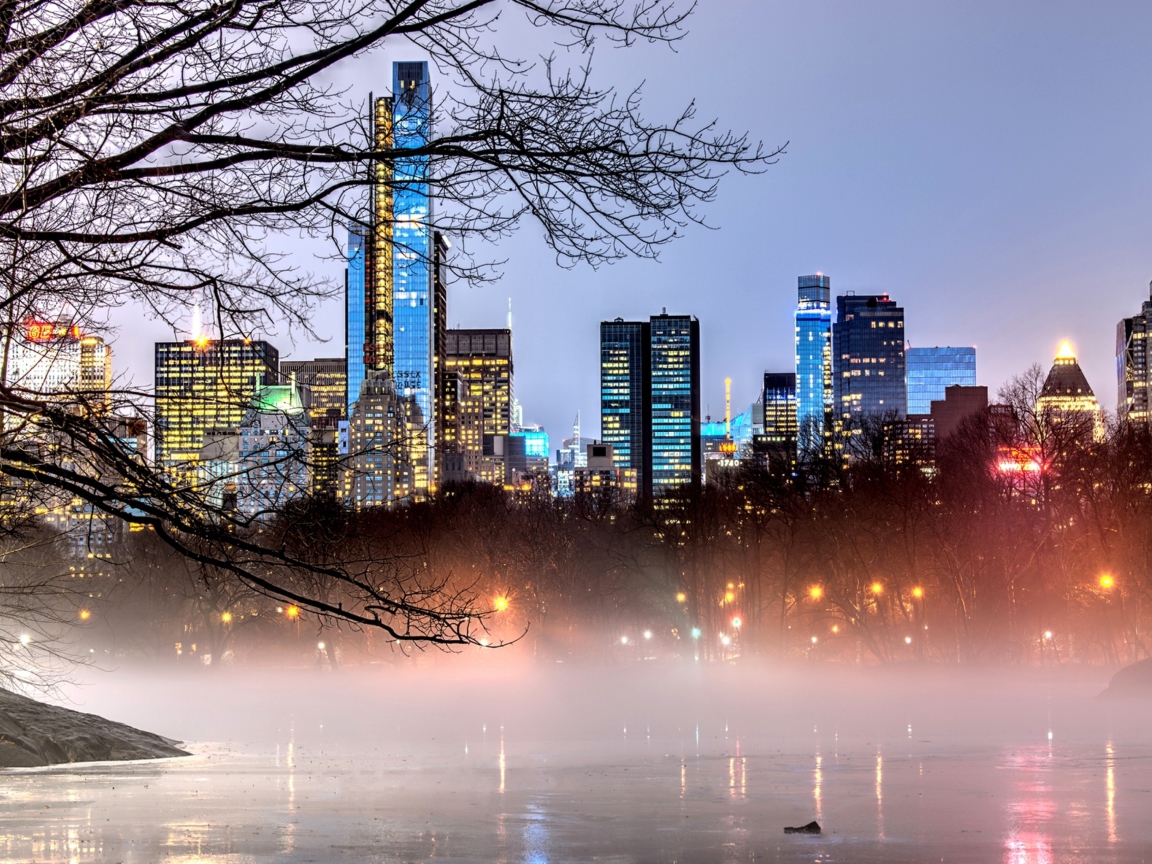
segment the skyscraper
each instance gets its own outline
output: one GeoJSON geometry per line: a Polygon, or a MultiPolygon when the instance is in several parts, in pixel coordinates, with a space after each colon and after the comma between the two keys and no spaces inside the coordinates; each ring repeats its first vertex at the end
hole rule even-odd
{"type": "Polygon", "coordinates": [[[345,283],[346,307],[345,311],[346,333],[345,358],[346,376],[344,416],[350,416],[352,407],[359,395],[360,387],[365,375],[365,349],[370,332],[366,288],[366,250],[370,229],[358,223],[349,224],[345,283]]]}
{"type": "Polygon", "coordinates": [[[447,449],[464,454],[465,471],[488,482],[503,483],[504,469],[502,458],[503,438],[511,433],[511,409],[513,389],[512,333],[506,329],[453,330],[446,331],[445,369],[450,376],[457,376],[460,383],[459,399],[455,403],[455,413],[448,420],[444,444],[447,449]]]}
{"type": "Polygon", "coordinates": [[[650,405],[651,427],[651,482],[653,495],[685,488],[699,488],[701,481],[701,457],[700,424],[701,415],[699,321],[693,317],[665,314],[650,318],[651,348],[651,388],[650,405]]]}
{"type": "Polygon", "coordinates": [[[604,444],[610,445],[617,467],[631,469],[646,485],[651,475],[651,450],[649,414],[651,343],[649,322],[626,322],[618,318],[610,322],[602,322],[600,326],[601,355],[600,360],[601,384],[601,438],[604,444]]]}
{"type": "Polygon", "coordinates": [[[809,453],[819,451],[824,445],[833,406],[831,335],[832,323],[830,300],[830,277],[819,274],[798,277],[798,306],[795,314],[796,364],[796,384],[795,391],[800,450],[809,453]]]}
{"type": "Polygon", "coordinates": [[[972,347],[911,347],[906,349],[906,369],[907,413],[915,415],[930,414],[931,402],[945,399],[945,388],[953,385],[976,386],[976,349],[972,347]]]}
{"type": "Polygon", "coordinates": [[[1117,411],[1120,418],[1132,424],[1147,425],[1152,417],[1152,300],[1145,300],[1142,305],[1140,313],[1130,318],[1122,319],[1117,326],[1116,352],[1118,388],[1117,399],[1117,411]]]}
{"type": "Polygon", "coordinates": [[[754,452],[764,461],[770,470],[785,470],[795,465],[798,451],[798,441],[797,376],[792,373],[765,373],[763,383],[763,432],[753,439],[754,452]]]}
{"type": "Polygon", "coordinates": [[[836,422],[848,435],[858,423],[867,418],[903,419],[907,404],[904,329],[904,310],[886,295],[850,295],[837,297],[837,314],[833,330],[833,393],[836,422]]]}
{"type": "Polygon", "coordinates": [[[347,453],[340,465],[340,496],[344,504],[357,510],[372,507],[385,506],[407,499],[412,495],[413,461],[425,457],[420,447],[423,435],[415,442],[411,441],[412,431],[423,431],[423,420],[415,400],[398,397],[393,380],[385,371],[370,372],[362,383],[361,389],[347,424],[347,453]]]}
{"type": "Polygon", "coordinates": [[[1073,434],[1086,440],[1101,440],[1104,435],[1104,417],[1094,393],[1077,361],[1073,348],[1069,342],[1063,341],[1037,400],[1036,410],[1050,422],[1070,426],[1073,434]]]}
{"type": "Polygon", "coordinates": [[[182,467],[194,467],[199,460],[206,433],[237,428],[258,389],[275,383],[278,373],[278,350],[267,342],[247,339],[212,340],[201,338],[179,342],[155,343],[155,459],[158,466],[167,470],[178,470],[182,467]]]}
{"type": "Polygon", "coordinates": [[[334,417],[338,419],[345,416],[346,393],[348,382],[346,361],[342,358],[320,358],[313,360],[285,361],[280,363],[280,383],[289,384],[293,375],[297,385],[308,388],[309,416],[313,421],[334,417]]]}
{"type": "Polygon", "coordinates": [[[257,390],[238,427],[237,469],[232,476],[238,475],[237,508],[248,517],[265,518],[275,515],[291,500],[306,495],[312,488],[312,439],[307,388],[293,382],[262,387],[257,390]]]}

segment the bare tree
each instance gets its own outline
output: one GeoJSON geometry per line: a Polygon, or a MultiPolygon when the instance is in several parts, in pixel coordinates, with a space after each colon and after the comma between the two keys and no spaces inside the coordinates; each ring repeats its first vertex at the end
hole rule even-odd
{"type": "MultiPolygon", "coordinates": [[[[118,304],[143,304],[170,322],[198,298],[210,308],[219,334],[246,336],[283,320],[307,329],[314,306],[334,289],[293,269],[269,249],[269,238],[287,231],[337,239],[350,220],[366,221],[366,187],[402,158],[425,161],[438,207],[434,228],[464,241],[459,266],[466,276],[482,273],[466,250],[533,220],[561,263],[598,265],[627,255],[653,256],[687,224],[698,222],[726,170],[756,171],[777,155],[696,117],[693,104],[669,122],[652,122],[642,114],[638,90],[622,94],[596,85],[589,65],[596,43],[676,42],[691,11],[662,0],[177,0],[3,0],[0,9],[0,239],[3,253],[5,352],[21,319],[66,311],[71,320],[86,324],[118,304]],[[401,150],[372,138],[361,94],[344,92],[330,84],[340,65],[383,48],[430,57],[444,82],[433,107],[436,133],[422,146],[401,150]],[[503,46],[526,30],[559,53],[534,63],[506,53],[503,46]]],[[[198,488],[166,478],[122,446],[101,414],[4,376],[0,377],[0,470],[10,481],[55,489],[111,516],[150,527],[175,550],[264,594],[364,626],[384,628],[394,639],[453,644],[472,643],[483,611],[467,593],[442,596],[410,574],[372,562],[322,561],[236,529],[198,488]],[[340,586],[340,601],[310,590],[301,573],[340,586]]],[[[148,393],[124,391],[118,400],[137,405],[148,393]]]]}

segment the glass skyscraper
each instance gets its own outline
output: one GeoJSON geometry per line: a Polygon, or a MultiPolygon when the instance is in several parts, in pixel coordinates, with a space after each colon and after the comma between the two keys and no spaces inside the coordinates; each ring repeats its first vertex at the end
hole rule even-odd
{"type": "Polygon", "coordinates": [[[907,404],[904,328],[904,310],[886,295],[848,295],[837,297],[837,314],[833,332],[833,391],[836,419],[842,430],[850,434],[854,425],[866,418],[902,419],[906,416],[907,404]]]}
{"type": "Polygon", "coordinates": [[[615,467],[635,470],[637,477],[643,480],[650,476],[650,449],[648,415],[648,404],[651,354],[650,347],[650,326],[648,322],[628,322],[618,318],[610,322],[602,322],[600,326],[601,352],[601,441],[612,446],[615,467]]]}
{"type": "Polygon", "coordinates": [[[931,413],[931,402],[944,400],[946,387],[953,385],[976,386],[976,349],[972,347],[923,347],[906,349],[906,369],[907,413],[914,415],[931,413]]]}
{"type": "Polygon", "coordinates": [[[365,284],[366,246],[367,227],[357,224],[350,224],[348,236],[346,279],[346,367],[345,416],[351,416],[351,410],[358,397],[365,373],[366,309],[365,284]]]}
{"type": "Polygon", "coordinates": [[[796,368],[795,401],[800,450],[809,454],[822,448],[833,403],[831,340],[832,318],[830,299],[830,277],[822,274],[798,277],[798,306],[795,314],[796,368]]]}
{"type": "Polygon", "coordinates": [[[650,430],[651,452],[651,489],[653,495],[689,487],[700,487],[701,473],[699,343],[699,323],[694,317],[662,314],[650,318],[651,360],[650,430]]]}
{"type": "Polygon", "coordinates": [[[1116,353],[1118,390],[1117,397],[1117,412],[1121,419],[1131,424],[1148,425],[1152,416],[1152,299],[1143,302],[1139,315],[1122,319],[1117,327],[1116,353]]]}

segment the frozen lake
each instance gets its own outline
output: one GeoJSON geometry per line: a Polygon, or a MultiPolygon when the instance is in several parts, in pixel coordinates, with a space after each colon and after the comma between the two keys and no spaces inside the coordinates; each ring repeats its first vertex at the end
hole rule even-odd
{"type": "Polygon", "coordinates": [[[402,862],[428,858],[481,862],[969,861],[974,862],[1126,862],[1152,859],[1152,706],[1109,707],[1091,699],[1108,678],[1100,672],[1061,677],[826,671],[813,678],[730,669],[495,669],[464,665],[452,670],[346,669],[335,675],[285,671],[179,675],[108,673],[71,692],[72,705],[184,740],[195,753],[192,759],[5,772],[0,803],[0,859],[6,861],[235,862],[402,862]],[[821,837],[784,835],[781,828],[816,819],[826,828],[821,837]]]}

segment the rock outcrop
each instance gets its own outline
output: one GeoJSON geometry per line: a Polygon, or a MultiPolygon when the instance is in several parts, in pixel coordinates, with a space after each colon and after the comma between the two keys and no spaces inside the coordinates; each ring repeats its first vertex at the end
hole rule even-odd
{"type": "Polygon", "coordinates": [[[1100,694],[1101,698],[1115,699],[1134,698],[1152,698],[1152,658],[1142,660],[1122,668],[1114,675],[1106,689],[1100,694]]]}
{"type": "Polygon", "coordinates": [[[176,746],[179,742],[100,717],[50,705],[0,689],[0,768],[17,767],[33,767],[76,762],[134,760],[190,755],[176,746]]]}
{"type": "Polygon", "coordinates": [[[803,826],[793,827],[784,827],[784,833],[789,834],[822,834],[821,827],[815,820],[803,826]]]}

